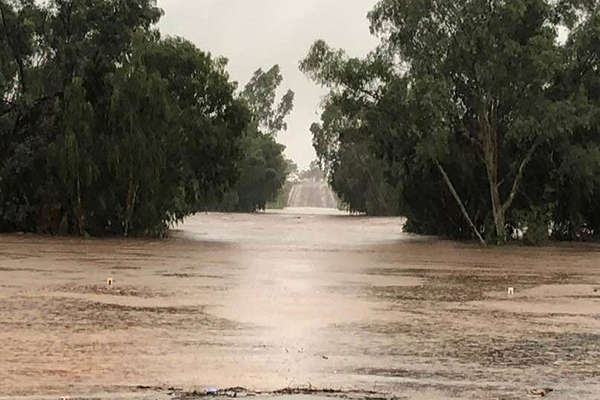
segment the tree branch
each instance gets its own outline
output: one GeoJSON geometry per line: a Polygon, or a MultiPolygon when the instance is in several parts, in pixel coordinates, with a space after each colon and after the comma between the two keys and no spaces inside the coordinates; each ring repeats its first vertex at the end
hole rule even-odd
{"type": "Polygon", "coordinates": [[[506,201],[502,206],[503,212],[506,212],[511,206],[515,198],[517,193],[524,174],[525,169],[527,165],[531,160],[537,148],[541,145],[543,141],[541,137],[537,140],[536,140],[525,156],[519,167],[519,169],[514,181],[511,191],[506,201]]]}
{"type": "Polygon", "coordinates": [[[436,158],[434,162],[440,171],[443,177],[445,182],[459,206],[464,217],[474,232],[480,242],[484,246],[486,246],[486,243],[475,225],[469,215],[460,197],[454,187],[448,175],[443,167],[436,158]]]}
{"type": "Polygon", "coordinates": [[[353,88],[353,89],[367,96],[371,97],[371,99],[377,102],[378,101],[380,101],[380,99],[379,95],[368,90],[360,87],[353,88]]]}

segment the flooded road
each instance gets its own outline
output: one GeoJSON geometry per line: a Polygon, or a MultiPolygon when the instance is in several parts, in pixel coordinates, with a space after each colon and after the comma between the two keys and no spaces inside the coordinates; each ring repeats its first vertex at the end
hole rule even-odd
{"type": "Polygon", "coordinates": [[[326,181],[321,181],[313,182],[311,181],[294,183],[287,200],[287,205],[292,208],[319,208],[336,209],[338,205],[338,201],[334,193],[326,181]]]}
{"type": "Polygon", "coordinates": [[[531,388],[550,387],[556,399],[600,399],[600,247],[575,245],[545,248],[489,248],[416,237],[401,232],[402,219],[352,217],[322,210],[295,209],[252,215],[214,214],[191,217],[169,240],[101,240],[0,235],[0,398],[30,397],[55,399],[67,394],[73,398],[170,398],[166,391],[153,392],[152,388],[181,388],[185,390],[239,386],[266,391],[309,384],[319,388],[371,390],[410,399],[523,399],[531,388]],[[113,288],[106,288],[107,277],[115,280],[113,288]],[[515,295],[508,298],[507,287],[515,287],[515,295]]]}

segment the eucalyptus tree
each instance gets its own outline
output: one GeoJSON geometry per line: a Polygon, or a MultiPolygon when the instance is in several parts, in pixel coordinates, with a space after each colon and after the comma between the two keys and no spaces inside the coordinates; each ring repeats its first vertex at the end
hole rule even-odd
{"type": "MultiPolygon", "coordinates": [[[[330,97],[338,104],[352,104],[356,110],[343,110],[341,120],[349,121],[354,115],[362,129],[372,132],[379,149],[378,156],[387,162],[389,176],[395,176],[401,196],[401,211],[415,211],[427,204],[421,200],[434,194],[427,192],[432,167],[436,170],[474,236],[484,243],[484,235],[501,243],[506,242],[509,231],[519,224],[512,212],[518,202],[524,210],[533,193],[542,193],[550,182],[536,182],[533,177],[541,170],[553,168],[545,156],[570,138],[589,114],[589,103],[579,88],[589,88],[589,83],[573,83],[560,95],[558,78],[571,68],[576,59],[564,56],[570,45],[562,42],[557,34],[561,29],[570,28],[571,41],[583,30],[593,35],[598,6],[596,1],[500,0],[470,0],[459,2],[447,0],[381,0],[369,15],[371,30],[382,41],[377,50],[363,60],[345,57],[342,51],[332,50],[323,42],[315,43],[300,67],[314,80],[330,88],[330,97]],[[407,190],[422,194],[411,200],[406,195],[407,190]],[[412,179],[421,179],[420,190],[412,179]]],[[[333,132],[342,133],[344,129],[334,125],[333,132]]],[[[443,200],[435,208],[449,206],[443,200]]],[[[334,136],[333,143],[344,143],[334,136]]]]}
{"type": "Polygon", "coordinates": [[[537,150],[555,136],[569,130],[572,121],[570,108],[562,102],[549,99],[548,93],[560,62],[560,48],[558,44],[558,22],[553,5],[549,1],[537,0],[486,1],[480,0],[457,2],[442,0],[429,2],[382,0],[369,15],[374,33],[378,34],[389,51],[396,53],[407,66],[412,83],[433,110],[426,130],[420,129],[423,135],[433,137],[432,159],[443,166],[444,141],[448,141],[454,132],[463,135],[472,143],[473,151],[478,152],[485,166],[497,239],[501,242],[506,241],[506,215],[519,191],[525,170],[537,150]]]}
{"type": "Polygon", "coordinates": [[[253,120],[259,130],[266,134],[272,135],[276,136],[279,132],[287,130],[287,125],[285,119],[291,112],[293,108],[295,93],[288,89],[277,104],[277,91],[283,81],[283,77],[279,65],[275,65],[266,72],[261,69],[256,70],[253,75],[242,91],[241,96],[247,103],[250,109],[253,120]]]}

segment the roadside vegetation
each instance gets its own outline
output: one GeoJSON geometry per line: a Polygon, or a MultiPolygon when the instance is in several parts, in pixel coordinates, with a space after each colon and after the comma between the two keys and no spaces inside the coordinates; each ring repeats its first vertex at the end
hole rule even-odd
{"type": "Polygon", "coordinates": [[[238,180],[226,193],[222,201],[218,202],[212,208],[222,211],[253,212],[265,209],[269,202],[279,202],[278,198],[284,187],[289,172],[290,161],[285,159],[283,152],[286,148],[276,141],[277,134],[287,130],[286,117],[293,111],[294,91],[288,90],[277,103],[276,93],[283,80],[279,66],[276,65],[266,72],[261,69],[257,70],[242,92],[240,97],[249,108],[251,117],[242,140],[242,155],[238,165],[238,180]]]}
{"type": "Polygon", "coordinates": [[[310,79],[328,89],[319,121],[310,127],[319,162],[301,174],[285,159],[276,135],[287,130],[286,119],[294,107],[294,93],[290,90],[276,98],[283,79],[279,66],[257,71],[240,91],[227,72],[227,60],[209,55],[182,38],[162,37],[156,26],[162,14],[155,0],[76,0],[0,0],[0,230],[79,235],[159,235],[198,210],[255,212],[270,206],[283,208],[291,186],[285,182],[290,175],[306,180],[323,170],[334,191],[350,212],[372,215],[403,215],[409,232],[502,244],[514,238],[530,243],[558,240],[592,240],[600,238],[600,2],[596,0],[477,0],[457,1],[380,0],[368,16],[372,33],[380,39],[379,47],[363,58],[354,58],[322,41],[316,41],[299,67],[310,79]]]}
{"type": "Polygon", "coordinates": [[[319,122],[312,126],[314,148],[334,190],[350,209],[374,215],[406,215],[406,230],[417,233],[501,243],[516,237],[535,244],[551,238],[569,240],[596,239],[600,237],[600,10],[599,1],[509,0],[475,0],[459,1],[381,0],[368,15],[372,33],[380,39],[380,45],[364,58],[354,58],[322,41],[316,41],[299,67],[314,81],[329,89],[319,122]]]}

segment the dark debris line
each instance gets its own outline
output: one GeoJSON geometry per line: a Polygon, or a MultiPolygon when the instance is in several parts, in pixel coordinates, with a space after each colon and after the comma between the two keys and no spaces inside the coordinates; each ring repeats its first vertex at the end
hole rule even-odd
{"type": "Polygon", "coordinates": [[[166,392],[169,396],[173,396],[171,400],[188,400],[212,398],[230,398],[264,396],[279,396],[298,395],[315,396],[319,395],[327,397],[347,399],[391,400],[400,400],[405,398],[390,395],[382,392],[363,390],[320,389],[310,385],[306,387],[289,387],[272,391],[252,391],[242,387],[235,387],[220,389],[207,389],[203,391],[196,390],[192,391],[184,391],[183,389],[172,387],[167,388],[152,386],[145,386],[139,385],[136,389],[140,391],[147,391],[166,392]]]}

